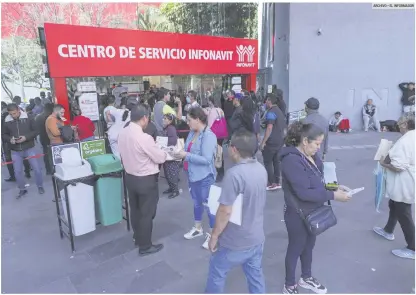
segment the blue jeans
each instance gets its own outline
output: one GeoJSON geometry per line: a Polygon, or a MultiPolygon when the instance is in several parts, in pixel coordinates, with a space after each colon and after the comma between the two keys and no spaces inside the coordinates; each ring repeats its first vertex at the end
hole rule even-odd
{"type": "Polygon", "coordinates": [[[80,141],[82,142],[94,140],[96,138],[93,136],[86,138],[80,141]]]}
{"type": "Polygon", "coordinates": [[[210,188],[215,182],[213,175],[210,175],[205,178],[199,181],[193,182],[189,182],[189,191],[194,203],[194,220],[201,223],[203,214],[205,209],[207,212],[209,220],[210,228],[213,228],[215,224],[215,215],[211,214],[207,205],[209,194],[210,188]]]}
{"type": "Polygon", "coordinates": [[[262,268],[263,247],[264,243],[245,250],[238,251],[229,249],[219,246],[217,251],[213,253],[210,260],[208,278],[205,293],[216,294],[224,293],[224,288],[228,272],[233,268],[241,265],[247,280],[249,292],[252,294],[263,294],[266,292],[265,287],[265,280],[262,268]]]}
{"type": "MultiPolygon", "coordinates": [[[[11,151],[11,153],[15,175],[19,190],[25,190],[25,182],[23,174],[23,162],[24,158],[34,156],[38,154],[36,148],[35,147],[22,151],[11,151]]],[[[41,167],[39,163],[38,158],[30,158],[28,160],[35,174],[35,179],[37,187],[43,187],[43,179],[42,174],[41,167]]]]}

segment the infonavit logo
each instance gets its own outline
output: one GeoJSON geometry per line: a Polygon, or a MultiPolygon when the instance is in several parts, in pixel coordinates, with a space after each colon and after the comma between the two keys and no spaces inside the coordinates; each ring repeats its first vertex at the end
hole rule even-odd
{"type": "Polygon", "coordinates": [[[238,67],[253,67],[256,65],[253,61],[255,52],[255,48],[251,45],[247,46],[240,45],[236,47],[236,51],[238,56],[238,63],[235,65],[238,67]]]}
{"type": "Polygon", "coordinates": [[[414,9],[414,3],[373,3],[372,6],[373,9],[414,9]]]}

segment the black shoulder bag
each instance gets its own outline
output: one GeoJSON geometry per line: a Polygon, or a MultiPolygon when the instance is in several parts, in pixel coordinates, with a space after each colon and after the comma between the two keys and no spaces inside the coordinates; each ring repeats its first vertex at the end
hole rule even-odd
{"type": "MultiPolygon", "coordinates": [[[[328,201],[328,205],[324,205],[316,209],[307,215],[305,215],[303,211],[299,206],[298,199],[297,201],[296,196],[293,197],[297,212],[303,220],[306,227],[309,233],[316,236],[324,232],[337,224],[337,219],[332,209],[330,201],[328,201]]],[[[322,173],[315,166],[315,168],[310,165],[307,159],[302,156],[303,159],[314,173],[315,175],[320,176],[324,183],[324,179],[322,173]]]]}

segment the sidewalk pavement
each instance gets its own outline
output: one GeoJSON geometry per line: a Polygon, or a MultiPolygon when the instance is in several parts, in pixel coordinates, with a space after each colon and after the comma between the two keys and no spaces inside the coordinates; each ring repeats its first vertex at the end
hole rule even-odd
{"type": "MultiPolygon", "coordinates": [[[[38,196],[33,179],[30,180],[29,195],[19,200],[15,199],[16,190],[14,184],[2,182],[2,293],[9,293],[202,293],[204,290],[210,254],[202,248],[203,238],[187,241],[182,236],[193,226],[192,203],[187,189],[186,178],[184,174],[181,178],[182,195],[172,201],[161,195],[154,227],[153,241],[164,243],[165,248],[158,254],[140,258],[132,242],[132,232],[127,232],[125,222],[107,227],[98,226],[95,232],[75,238],[76,253],[71,253],[69,239],[60,239],[50,177],[45,180],[46,194],[38,196]]],[[[376,225],[383,226],[387,219],[387,201],[383,205],[383,213],[376,213],[374,207],[374,179],[373,174],[375,147],[344,149],[330,149],[327,161],[336,161],[339,182],[353,188],[364,186],[366,191],[354,196],[351,202],[345,204],[335,203],[334,208],[339,225],[318,237],[314,253],[313,273],[328,289],[330,293],[411,293],[415,283],[415,265],[413,260],[405,260],[392,255],[391,250],[406,245],[400,227],[395,230],[396,240],[392,242],[383,240],[372,232],[372,227],[376,225]]],[[[284,264],[287,236],[283,218],[283,192],[269,192],[265,213],[265,226],[266,238],[263,263],[268,293],[281,293],[285,275],[284,264]]],[[[398,138],[397,134],[357,133],[330,135],[330,146],[377,146],[381,137],[398,138]]],[[[241,269],[235,269],[228,275],[226,293],[247,293],[247,286],[241,269]]],[[[168,186],[163,178],[160,183],[160,192],[168,186]]],[[[3,167],[2,179],[7,177],[7,169],[3,167]]],[[[305,290],[299,290],[303,293],[310,293],[305,290]]]]}

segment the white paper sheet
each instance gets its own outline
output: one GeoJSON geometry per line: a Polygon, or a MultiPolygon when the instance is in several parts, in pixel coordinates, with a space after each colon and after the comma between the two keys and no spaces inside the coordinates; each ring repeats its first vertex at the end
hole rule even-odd
{"type": "Polygon", "coordinates": [[[338,183],[337,179],[336,170],[336,166],[334,162],[324,162],[324,173],[325,183],[327,184],[336,182],[337,183],[338,183]]]}
{"type": "MultiPolygon", "coordinates": [[[[221,193],[222,189],[219,187],[211,184],[208,201],[208,206],[211,213],[211,214],[216,215],[219,205],[219,200],[221,193]]],[[[242,201],[243,195],[239,194],[236,199],[232,207],[232,212],[229,221],[233,223],[241,226],[242,220],[242,201]]]]}
{"type": "Polygon", "coordinates": [[[156,144],[162,147],[167,147],[168,145],[168,137],[162,136],[157,136],[156,139],[156,144]]]}
{"type": "Polygon", "coordinates": [[[385,139],[381,139],[378,149],[374,157],[374,160],[379,161],[382,159],[380,158],[387,156],[387,155],[393,144],[393,142],[385,139]]]}

